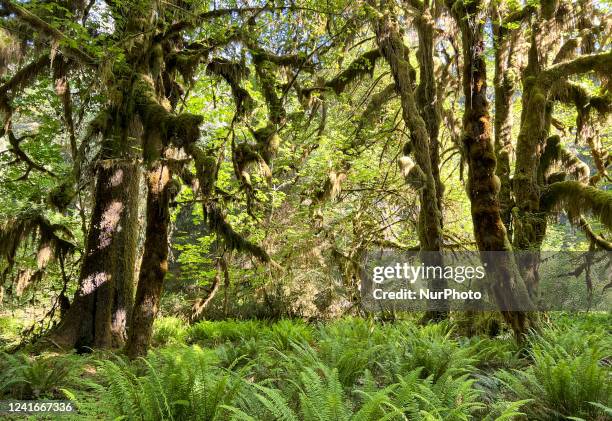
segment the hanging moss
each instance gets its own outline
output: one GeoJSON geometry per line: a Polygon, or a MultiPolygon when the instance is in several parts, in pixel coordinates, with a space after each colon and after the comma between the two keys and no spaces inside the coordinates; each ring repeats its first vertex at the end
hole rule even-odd
{"type": "Polygon", "coordinates": [[[19,40],[13,37],[9,31],[3,28],[0,28],[0,75],[2,75],[6,70],[9,64],[16,62],[21,57],[22,53],[22,45],[19,40]]]}
{"type": "MultiPolygon", "coordinates": [[[[216,180],[217,169],[217,162],[215,158],[204,154],[198,149],[195,150],[200,154],[197,159],[194,157],[196,169],[196,173],[199,174],[198,180],[199,182],[199,191],[203,198],[209,198],[213,191],[216,180]]],[[[191,153],[194,153],[193,147],[191,151],[191,153]]]]}
{"type": "Polygon", "coordinates": [[[60,212],[64,212],[70,204],[76,195],[76,192],[74,188],[75,183],[73,179],[71,178],[64,181],[51,190],[48,195],[48,202],[53,206],[60,212]]]}
{"type": "Polygon", "coordinates": [[[267,61],[259,61],[254,58],[254,63],[256,67],[256,71],[261,89],[268,108],[268,117],[271,122],[275,124],[282,124],[287,116],[281,100],[277,94],[277,81],[276,74],[277,70],[275,65],[271,62],[267,61]]]}
{"type": "Polygon", "coordinates": [[[179,52],[168,54],[165,62],[166,70],[169,72],[176,70],[182,77],[186,83],[191,83],[196,72],[197,68],[208,55],[211,49],[202,47],[198,49],[182,50],[179,52]]]}
{"type": "Polygon", "coordinates": [[[364,127],[372,124],[375,116],[379,115],[382,107],[396,95],[395,84],[391,83],[382,90],[372,96],[366,108],[359,118],[356,133],[358,135],[364,127]]]}
{"type": "Polygon", "coordinates": [[[557,9],[559,6],[559,0],[541,0],[540,5],[541,3],[541,8],[542,14],[545,19],[550,19],[554,16],[557,11],[557,9]]]}
{"type": "Polygon", "coordinates": [[[259,153],[250,145],[246,143],[242,143],[235,146],[233,155],[237,178],[250,186],[251,185],[249,171],[250,164],[258,162],[261,175],[267,179],[270,179],[271,173],[269,166],[259,153]]]}
{"type": "Polygon", "coordinates": [[[541,198],[540,204],[543,211],[549,212],[558,209],[565,209],[570,215],[591,214],[609,229],[612,229],[612,192],[600,190],[576,181],[564,181],[551,184],[545,191],[541,198]]]}
{"type": "MultiPolygon", "coordinates": [[[[226,243],[228,249],[249,253],[258,259],[263,262],[268,262],[270,258],[263,248],[249,241],[235,231],[232,227],[225,219],[224,215],[217,205],[212,199],[211,194],[213,190],[217,175],[217,167],[216,160],[211,156],[207,154],[199,147],[195,144],[191,144],[186,147],[186,150],[194,159],[196,170],[196,174],[200,187],[200,194],[202,198],[202,204],[205,220],[209,228],[223,239],[226,243]]],[[[183,178],[188,180],[190,175],[186,174],[183,178]]]]}
{"type": "Polygon", "coordinates": [[[343,71],[324,85],[332,89],[333,89],[336,94],[342,93],[348,85],[367,75],[373,76],[376,60],[380,58],[381,56],[379,49],[374,49],[365,53],[356,59],[343,71]]]}
{"type": "Polygon", "coordinates": [[[231,89],[236,106],[237,115],[242,116],[250,114],[254,108],[254,101],[248,92],[240,84],[241,80],[248,75],[248,68],[242,63],[233,62],[223,59],[217,58],[209,63],[207,67],[207,72],[221,77],[227,82],[231,89]]]}
{"type": "Polygon", "coordinates": [[[612,93],[608,92],[607,94],[599,96],[594,96],[590,98],[589,103],[589,107],[595,110],[602,117],[606,116],[612,112],[612,93]]]}
{"type": "Polygon", "coordinates": [[[266,164],[270,165],[272,158],[277,154],[281,139],[276,129],[276,125],[270,122],[265,126],[256,130],[252,130],[252,133],[257,143],[257,149],[266,164]]]}
{"type": "Polygon", "coordinates": [[[40,73],[49,68],[50,64],[50,59],[48,54],[44,54],[20,69],[14,74],[12,78],[0,86],[0,96],[4,96],[9,91],[15,92],[23,88],[26,84],[31,83],[33,79],[37,77],[40,73]]]}
{"type": "Polygon", "coordinates": [[[66,227],[60,224],[53,224],[39,212],[34,210],[28,210],[10,220],[5,222],[0,228],[0,258],[5,259],[8,263],[8,268],[4,271],[3,276],[13,267],[18,248],[29,238],[33,240],[39,238],[39,252],[45,249],[54,256],[65,255],[75,250],[76,246],[64,238],[73,238],[71,231],[66,227]]]}
{"type": "Polygon", "coordinates": [[[575,58],[576,49],[578,48],[578,42],[576,38],[571,38],[563,44],[559,51],[555,57],[553,63],[558,63],[569,60],[575,58]]]}
{"type": "Polygon", "coordinates": [[[548,138],[543,153],[540,158],[539,170],[544,178],[549,176],[554,165],[561,164],[565,172],[574,176],[576,180],[583,182],[587,182],[589,178],[590,174],[589,166],[563,147],[559,136],[555,135],[548,138]]]}
{"type": "Polygon", "coordinates": [[[222,213],[214,202],[209,202],[205,207],[205,218],[209,228],[222,238],[225,242],[226,246],[229,250],[234,250],[240,252],[245,252],[253,256],[262,262],[269,262],[270,258],[266,251],[259,246],[249,241],[239,234],[233,228],[225,219],[222,213]]]}
{"type": "Polygon", "coordinates": [[[316,204],[320,204],[328,200],[335,200],[339,195],[342,190],[342,184],[346,179],[348,175],[344,172],[339,172],[333,169],[329,173],[327,178],[322,188],[315,191],[313,203],[316,204]]]}
{"type": "Polygon", "coordinates": [[[141,76],[134,84],[133,95],[135,109],[141,120],[144,130],[143,156],[146,162],[151,162],[160,157],[161,150],[170,143],[179,147],[184,147],[196,141],[199,137],[199,126],[202,121],[202,116],[186,113],[178,115],[173,114],[157,100],[152,81],[145,76],[141,76]]]}

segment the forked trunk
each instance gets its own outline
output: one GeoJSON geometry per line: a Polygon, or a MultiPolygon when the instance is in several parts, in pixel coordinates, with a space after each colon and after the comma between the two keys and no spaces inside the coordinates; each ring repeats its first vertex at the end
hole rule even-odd
{"type": "Polygon", "coordinates": [[[131,320],[128,339],[126,346],[126,354],[131,358],[145,355],[149,345],[152,333],[153,323],[159,307],[164,277],[168,268],[168,228],[170,220],[169,209],[171,178],[170,169],[159,161],[147,172],[147,207],[145,240],[144,249],[136,294],[136,298],[131,320]]]}
{"type": "MultiPolygon", "coordinates": [[[[385,10],[385,14],[375,22],[376,37],[378,46],[383,56],[388,63],[395,82],[395,87],[401,101],[403,119],[410,132],[411,142],[416,163],[421,170],[421,176],[420,201],[421,209],[419,217],[419,236],[424,265],[443,266],[441,251],[442,243],[441,213],[438,204],[438,196],[430,152],[430,141],[427,125],[419,111],[413,90],[414,80],[413,70],[408,61],[408,52],[402,40],[397,23],[391,18],[389,10],[385,10]]],[[[440,301],[435,308],[430,309],[426,315],[427,320],[439,320],[448,316],[448,302],[440,301]]],[[[433,290],[439,290],[444,289],[446,283],[445,279],[432,279],[429,287],[433,290]]]]}

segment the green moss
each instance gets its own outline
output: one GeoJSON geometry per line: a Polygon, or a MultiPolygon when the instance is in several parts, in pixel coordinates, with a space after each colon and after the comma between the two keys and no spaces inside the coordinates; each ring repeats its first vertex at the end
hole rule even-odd
{"type": "Polygon", "coordinates": [[[609,229],[612,229],[612,192],[600,190],[576,181],[565,181],[551,184],[543,194],[540,202],[542,210],[549,211],[560,208],[565,208],[568,213],[576,217],[585,213],[590,213],[609,229]]]}
{"type": "Polygon", "coordinates": [[[379,49],[374,49],[365,53],[350,63],[347,68],[335,77],[326,83],[326,86],[334,90],[336,94],[342,93],[348,85],[364,76],[369,75],[371,76],[374,70],[376,60],[381,57],[379,49]]]}

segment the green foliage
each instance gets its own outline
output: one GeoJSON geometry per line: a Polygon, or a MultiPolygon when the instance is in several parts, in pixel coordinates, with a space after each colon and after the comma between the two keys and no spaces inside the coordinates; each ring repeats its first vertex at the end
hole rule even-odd
{"type": "Polygon", "coordinates": [[[173,346],[152,354],[133,365],[118,357],[115,361],[100,361],[99,365],[108,388],[103,397],[103,402],[111,407],[117,416],[121,416],[127,419],[154,420],[224,420],[222,405],[230,403],[242,385],[237,374],[216,368],[218,360],[214,351],[204,350],[198,347],[173,346]]]}
{"type": "Polygon", "coordinates": [[[175,317],[163,317],[155,319],[153,327],[152,342],[153,346],[160,346],[168,344],[176,344],[185,342],[188,332],[187,323],[185,320],[175,317]]]}
{"type": "Polygon", "coordinates": [[[247,340],[266,333],[267,328],[262,322],[255,320],[240,321],[230,320],[225,320],[217,322],[207,321],[202,321],[190,327],[188,331],[188,341],[192,343],[201,342],[210,342],[214,344],[218,344],[227,341],[247,340]]]}
{"type": "Polygon", "coordinates": [[[412,327],[405,334],[406,345],[404,349],[404,354],[399,369],[409,371],[416,368],[422,368],[420,374],[422,378],[432,377],[435,382],[446,374],[461,374],[473,370],[473,365],[476,360],[468,348],[460,347],[457,341],[451,338],[452,330],[445,324],[429,324],[421,328],[412,327]]]}
{"type": "Polygon", "coordinates": [[[20,336],[20,332],[23,327],[22,322],[17,318],[9,316],[0,316],[0,349],[18,342],[20,336]]]}
{"type": "Polygon", "coordinates": [[[610,349],[610,340],[596,335],[592,337],[576,330],[562,335],[557,336],[548,332],[547,337],[537,336],[532,339],[530,355],[533,361],[532,365],[523,371],[515,370],[513,372],[501,371],[498,376],[514,398],[534,400],[524,408],[530,416],[539,419],[564,419],[571,416],[593,419],[602,414],[602,406],[612,406],[612,385],[610,381],[611,369],[604,361],[608,357],[610,349]],[[594,401],[597,405],[589,403],[594,401]]]}
{"type": "Polygon", "coordinates": [[[132,361],[110,354],[95,353],[88,357],[74,355],[33,357],[3,354],[0,363],[1,395],[5,398],[69,398],[74,400],[82,417],[136,420],[277,420],[324,421],[349,420],[369,421],[390,420],[500,420],[605,419],[610,409],[610,367],[606,365],[612,348],[608,332],[610,314],[573,315],[552,313],[551,326],[544,326],[540,334],[531,336],[523,352],[506,337],[486,338],[456,336],[457,327],[450,323],[420,326],[410,321],[382,324],[364,318],[344,318],[326,324],[310,325],[300,321],[286,320],[276,323],[257,321],[204,321],[187,328],[179,318],[162,317],[155,326],[155,348],[147,357],[132,361]],[[192,339],[203,345],[185,345],[180,342],[192,339]]]}
{"type": "Polygon", "coordinates": [[[0,356],[0,396],[22,399],[56,398],[65,396],[61,393],[61,389],[75,384],[74,376],[78,369],[82,368],[83,361],[78,357],[74,356],[56,357],[52,356],[33,358],[21,353],[12,355],[2,352],[0,356]]]}

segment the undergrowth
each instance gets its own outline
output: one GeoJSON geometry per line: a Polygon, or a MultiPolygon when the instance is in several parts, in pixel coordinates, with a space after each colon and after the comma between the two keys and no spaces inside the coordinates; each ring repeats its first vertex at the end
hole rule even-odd
{"type": "Polygon", "coordinates": [[[0,356],[0,392],[3,398],[71,398],[76,404],[81,419],[152,420],[294,420],[306,421],[367,420],[610,420],[612,388],[610,363],[612,346],[608,329],[609,316],[569,316],[560,315],[537,335],[532,334],[523,350],[503,333],[498,337],[476,336],[468,338],[460,334],[460,327],[452,322],[422,326],[406,321],[382,323],[360,318],[347,318],[316,325],[290,320],[273,323],[250,321],[201,322],[191,326],[176,318],[163,318],[155,322],[154,348],[146,358],[130,361],[118,354],[96,353],[86,357],[69,354],[33,357],[22,354],[0,356]]]}

